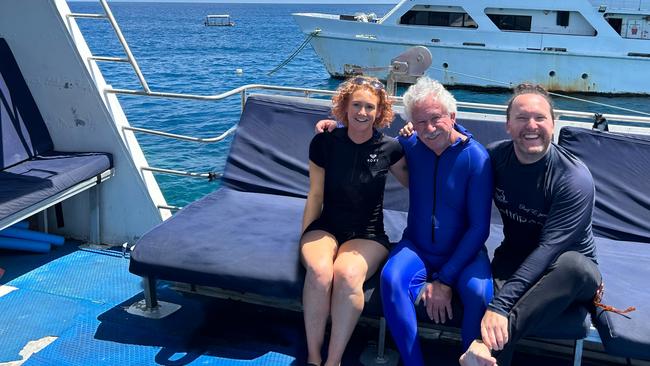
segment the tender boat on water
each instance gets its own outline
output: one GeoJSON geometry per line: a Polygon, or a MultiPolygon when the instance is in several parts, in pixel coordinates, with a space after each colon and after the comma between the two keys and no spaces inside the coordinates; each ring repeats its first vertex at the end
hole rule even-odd
{"type": "Polygon", "coordinates": [[[314,13],[296,13],[294,17],[328,71],[335,78],[360,73],[377,76],[385,81],[392,59],[414,45],[426,46],[433,54],[433,65],[429,70],[429,76],[451,86],[494,87],[508,87],[523,82],[537,82],[552,90],[574,92],[650,94],[650,1],[609,0],[535,1],[498,0],[461,1],[429,0],[402,0],[383,17],[361,14],[355,16],[314,13]]]}
{"type": "Polygon", "coordinates": [[[226,14],[217,14],[215,15],[207,15],[205,19],[204,24],[206,26],[233,26],[236,24],[231,20],[230,15],[226,14]]]}
{"type": "MultiPolygon", "coordinates": [[[[306,363],[300,295],[304,273],[298,259],[299,226],[308,185],[307,152],[315,121],[329,115],[330,102],[312,95],[329,96],[333,91],[263,85],[245,85],[218,95],[197,95],[154,91],[149,87],[106,1],[99,0],[104,12],[96,14],[72,13],[64,0],[2,0],[0,8],[0,237],[27,228],[66,237],[65,244],[53,246],[34,235],[30,246],[22,239],[10,239],[14,249],[0,249],[0,366],[37,365],[239,365],[292,366],[306,363]],[[241,121],[215,137],[196,137],[130,126],[117,95],[217,102],[231,97],[241,101],[241,121]],[[198,172],[150,166],[137,138],[142,134],[197,143],[224,143],[227,136],[234,135],[224,173],[198,172]],[[182,209],[167,204],[153,173],[221,180],[221,188],[182,209]],[[124,49],[125,57],[93,56],[76,22],[81,18],[109,22],[124,49]],[[123,89],[109,85],[98,68],[98,62],[123,62],[131,65],[142,88],[123,89]]],[[[649,365],[650,356],[650,300],[645,284],[650,273],[647,183],[650,175],[650,118],[605,114],[612,134],[591,131],[593,112],[557,111],[560,142],[584,155],[605,190],[593,223],[600,232],[598,254],[609,291],[603,301],[615,306],[636,305],[637,311],[624,317],[602,312],[592,319],[579,312],[576,324],[562,318],[538,338],[524,340],[515,362],[528,365],[649,365]]],[[[397,354],[392,349],[379,303],[377,275],[365,283],[366,309],[344,356],[343,365],[397,365],[397,354]]],[[[440,327],[420,316],[426,363],[446,366],[456,364],[460,350],[458,329],[452,325],[440,327]]],[[[460,103],[459,119],[483,142],[504,137],[504,106],[460,103]]],[[[393,180],[387,185],[385,213],[387,231],[392,241],[398,240],[406,221],[406,191],[393,180]]],[[[498,220],[492,226],[488,247],[493,249],[502,236],[498,220]]],[[[401,119],[386,133],[394,133],[401,119]]]]}

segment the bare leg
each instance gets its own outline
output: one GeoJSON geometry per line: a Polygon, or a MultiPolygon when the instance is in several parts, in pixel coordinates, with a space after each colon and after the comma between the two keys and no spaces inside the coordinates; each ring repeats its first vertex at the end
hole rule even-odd
{"type": "Polygon", "coordinates": [[[321,365],[321,351],[324,340],[325,329],[330,311],[331,292],[333,277],[333,265],[337,250],[337,243],[333,236],[326,232],[317,230],[306,233],[303,237],[301,243],[301,253],[302,261],[306,269],[306,274],[303,292],[303,311],[308,349],[308,355],[307,362],[321,365]]]}
{"type": "Polygon", "coordinates": [[[387,249],[378,243],[370,240],[354,239],[341,245],[334,263],[334,274],[333,278],[331,312],[332,322],[332,327],[326,366],[336,366],[340,364],[343,353],[363,309],[364,303],[363,284],[365,280],[374,274],[388,254],[387,249]]]}

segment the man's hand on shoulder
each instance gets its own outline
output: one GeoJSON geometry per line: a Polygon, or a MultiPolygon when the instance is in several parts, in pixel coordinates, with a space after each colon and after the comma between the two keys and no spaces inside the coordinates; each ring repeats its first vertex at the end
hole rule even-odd
{"type": "Polygon", "coordinates": [[[490,350],[502,350],[509,338],[508,329],[508,318],[505,316],[488,309],[481,321],[481,334],[483,342],[490,350]]]}
{"type": "Polygon", "coordinates": [[[479,340],[474,340],[466,352],[460,357],[459,362],[461,366],[497,366],[497,362],[495,358],[491,354],[490,349],[483,343],[479,340]]]}
{"type": "Polygon", "coordinates": [[[414,132],[413,124],[411,122],[407,122],[399,131],[399,135],[405,137],[410,137],[414,132]]]}
{"type": "Polygon", "coordinates": [[[452,288],[438,281],[433,281],[433,282],[425,284],[425,290],[423,297],[424,304],[428,315],[436,324],[441,323],[445,323],[447,318],[453,319],[452,306],[451,308],[452,288]]]}
{"type": "Polygon", "coordinates": [[[324,119],[326,120],[322,120],[318,121],[315,127],[315,133],[321,133],[325,131],[326,130],[330,132],[332,132],[337,126],[337,122],[334,120],[328,119],[324,119]]]}

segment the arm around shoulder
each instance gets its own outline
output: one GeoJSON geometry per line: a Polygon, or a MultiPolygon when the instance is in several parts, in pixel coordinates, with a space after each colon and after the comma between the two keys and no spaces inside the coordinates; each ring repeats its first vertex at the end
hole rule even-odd
{"type": "Polygon", "coordinates": [[[409,184],[409,177],[408,168],[405,157],[403,157],[394,164],[390,166],[390,171],[395,177],[404,187],[408,188],[409,184]]]}
{"type": "Polygon", "coordinates": [[[319,218],[321,214],[324,197],[325,170],[310,160],[309,163],[309,168],[310,188],[308,193],[303,216],[302,231],[304,232],[308,225],[318,218],[319,218]]]}

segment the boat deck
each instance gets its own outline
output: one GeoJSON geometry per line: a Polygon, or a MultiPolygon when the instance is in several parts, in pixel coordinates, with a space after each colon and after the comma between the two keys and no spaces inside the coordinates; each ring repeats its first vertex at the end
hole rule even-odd
{"type": "MultiPolygon", "coordinates": [[[[0,365],[164,365],[302,365],[304,361],[305,346],[302,313],[204,296],[175,292],[168,283],[160,283],[158,292],[161,300],[183,305],[179,311],[161,320],[148,319],[128,314],[124,308],[143,298],[140,278],[128,273],[128,259],[123,256],[120,248],[93,249],[80,247],[80,242],[69,242],[47,254],[28,254],[11,251],[0,251],[0,264],[6,271],[0,283],[0,365]],[[19,363],[30,341],[39,341],[43,349],[19,363]]],[[[461,344],[449,338],[423,341],[427,364],[456,365],[461,344]]],[[[369,323],[357,326],[342,365],[358,365],[363,352],[376,343],[377,329],[369,323]]],[[[519,353],[514,364],[539,365],[571,365],[568,356],[550,357],[546,354],[519,353]]],[[[605,363],[584,359],[582,365],[601,365],[605,363]]],[[[394,350],[394,346],[388,342],[387,347],[394,350]]]]}

